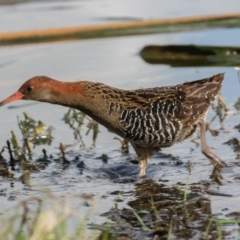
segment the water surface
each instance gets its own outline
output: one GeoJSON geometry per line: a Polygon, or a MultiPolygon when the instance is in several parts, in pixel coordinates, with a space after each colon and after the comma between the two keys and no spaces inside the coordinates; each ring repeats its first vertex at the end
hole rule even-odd
{"type": "MultiPolygon", "coordinates": [[[[124,89],[131,89],[171,85],[207,77],[225,71],[225,78],[221,92],[229,108],[226,119],[222,125],[217,117],[210,127],[219,131],[219,135],[215,138],[207,131],[207,140],[212,149],[230,166],[223,170],[223,185],[219,186],[209,179],[212,169],[211,163],[201,153],[200,147],[189,139],[168,149],[163,149],[163,153],[157,155],[151,160],[147,172],[149,178],[167,180],[169,185],[186,182],[188,174],[188,161],[192,166],[192,171],[189,177],[189,183],[200,183],[204,181],[210,182],[209,190],[230,195],[232,197],[213,196],[203,192],[211,201],[212,212],[218,214],[224,209],[228,209],[224,214],[234,211],[238,211],[240,191],[239,186],[239,162],[230,146],[222,144],[233,137],[239,138],[239,131],[233,128],[240,122],[239,115],[234,105],[239,97],[240,86],[236,71],[231,67],[210,67],[172,68],[166,65],[151,65],[144,62],[139,55],[140,50],[146,45],[155,44],[194,44],[227,46],[239,46],[240,29],[219,29],[215,30],[139,36],[89,40],[15,46],[0,47],[0,95],[2,100],[16,91],[25,80],[37,75],[45,75],[59,80],[68,81],[87,80],[100,82],[124,89]],[[171,154],[165,158],[163,154],[171,154]],[[177,164],[178,160],[182,163],[177,164]]],[[[56,194],[88,193],[93,194],[98,206],[90,220],[98,223],[104,222],[106,218],[98,216],[112,206],[116,196],[110,193],[118,190],[131,191],[134,187],[134,183],[119,184],[114,181],[116,174],[126,177],[136,177],[138,169],[137,165],[132,164],[129,160],[136,160],[136,155],[130,147],[130,155],[121,155],[119,142],[112,139],[116,136],[100,126],[100,131],[95,148],[91,148],[92,144],[92,135],[85,136],[87,129],[87,123],[83,125],[82,134],[86,148],[81,148],[79,142],[74,139],[73,131],[63,122],[62,117],[69,109],[60,106],[41,103],[19,101],[10,105],[17,108],[0,107],[0,147],[6,145],[6,140],[11,138],[10,130],[14,131],[19,141],[23,139],[17,123],[17,115],[21,120],[25,111],[34,119],[43,121],[46,125],[54,127],[52,134],[54,138],[50,146],[44,145],[34,148],[34,159],[42,155],[42,148],[53,154],[55,160],[59,158],[59,142],[71,146],[66,150],[73,150],[66,156],[71,163],[67,168],[63,167],[61,161],[52,161],[48,167],[40,171],[31,173],[32,188],[25,187],[18,179],[23,172],[15,171],[15,180],[6,179],[1,177],[0,189],[4,189],[6,194],[0,196],[0,214],[10,209],[17,201],[9,202],[9,197],[13,195],[19,200],[30,195],[41,195],[43,186],[56,194]],[[100,157],[103,153],[109,155],[108,163],[103,163],[100,157]],[[82,172],[76,166],[82,160],[86,166],[82,172]]],[[[126,18],[137,19],[142,19],[179,16],[236,11],[237,1],[230,2],[220,1],[217,8],[213,2],[202,0],[194,4],[189,1],[183,1],[181,5],[173,1],[169,1],[162,5],[159,1],[151,1],[157,5],[152,5],[147,1],[131,1],[126,5],[126,1],[72,1],[68,4],[60,2],[43,3],[39,2],[4,6],[0,8],[1,19],[0,26],[0,32],[8,31],[52,27],[98,23],[126,18]],[[46,16],[43,20],[40,15],[46,16]],[[65,17],[71,15],[70,19],[65,17]]],[[[123,202],[119,203],[119,207],[126,207],[128,201],[134,197],[130,194],[123,198],[123,202]]],[[[208,121],[214,116],[214,112],[211,108],[206,120],[208,121]]],[[[8,152],[4,152],[3,156],[9,160],[8,152]]],[[[79,212],[83,213],[88,208],[83,208],[79,212]]]]}

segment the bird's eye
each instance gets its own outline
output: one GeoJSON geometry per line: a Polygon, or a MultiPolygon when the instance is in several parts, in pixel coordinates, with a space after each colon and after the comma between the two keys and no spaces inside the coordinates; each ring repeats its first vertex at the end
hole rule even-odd
{"type": "Polygon", "coordinates": [[[27,86],[27,89],[25,89],[29,92],[31,92],[33,87],[31,86],[27,86]]]}

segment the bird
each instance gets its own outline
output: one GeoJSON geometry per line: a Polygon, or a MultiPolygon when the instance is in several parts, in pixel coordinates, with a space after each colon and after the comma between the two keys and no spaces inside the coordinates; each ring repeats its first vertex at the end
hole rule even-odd
{"type": "Polygon", "coordinates": [[[65,106],[79,110],[86,114],[112,132],[118,135],[130,143],[138,156],[139,168],[139,177],[145,177],[148,163],[153,154],[166,147],[169,147],[176,143],[180,143],[199,130],[200,134],[201,151],[208,158],[215,168],[221,169],[225,166],[218,156],[212,152],[206,141],[205,130],[205,119],[210,106],[221,89],[224,73],[220,73],[211,77],[189,82],[185,82],[178,85],[131,90],[124,90],[116,88],[97,82],[84,81],[72,82],[63,82],[44,76],[37,76],[28,80],[21,86],[17,92],[0,102],[0,106],[19,100],[32,100],[65,106]]]}

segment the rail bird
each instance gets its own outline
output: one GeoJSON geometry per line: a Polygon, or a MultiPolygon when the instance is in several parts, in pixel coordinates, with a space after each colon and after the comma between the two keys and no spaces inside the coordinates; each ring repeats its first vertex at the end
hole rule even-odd
{"type": "Polygon", "coordinates": [[[28,80],[20,87],[18,91],[1,102],[0,106],[18,100],[32,100],[51,103],[77,109],[88,115],[93,119],[104,126],[110,131],[129,141],[134,149],[138,157],[140,170],[139,177],[145,176],[147,164],[154,153],[162,148],[169,147],[188,138],[199,129],[202,153],[206,156],[215,167],[222,168],[224,165],[218,157],[211,151],[206,142],[205,131],[205,118],[211,104],[220,90],[225,75],[221,73],[208,78],[180,84],[174,86],[160,87],[132,90],[124,90],[108,86],[102,83],[84,81],[74,82],[63,82],[55,80],[45,76],[37,76],[28,80]]]}

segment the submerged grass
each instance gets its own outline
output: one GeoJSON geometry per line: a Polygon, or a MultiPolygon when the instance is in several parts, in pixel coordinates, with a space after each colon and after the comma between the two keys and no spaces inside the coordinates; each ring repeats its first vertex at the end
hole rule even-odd
{"type": "MultiPolygon", "coordinates": [[[[200,189],[196,188],[191,189],[191,185],[188,184],[189,178],[189,173],[187,176],[187,187],[183,185],[175,186],[168,186],[149,179],[136,184],[136,191],[134,192],[135,200],[128,202],[128,205],[132,208],[112,209],[103,215],[107,217],[115,223],[111,223],[110,232],[113,235],[118,235],[118,239],[123,239],[120,237],[124,236],[128,239],[134,240],[143,239],[149,240],[172,239],[206,239],[211,240],[220,239],[225,239],[233,234],[239,235],[239,229],[240,220],[237,212],[230,217],[224,217],[222,214],[218,216],[212,214],[210,199],[201,196],[200,189]],[[235,233],[231,230],[234,228],[235,233]],[[186,194],[187,188],[188,190],[188,194],[186,194]]],[[[101,226],[96,227],[97,229],[101,229],[101,226]]],[[[116,238],[108,238],[109,240],[116,238]]]]}
{"type": "Polygon", "coordinates": [[[67,198],[65,203],[57,197],[52,195],[46,198],[38,197],[30,197],[22,201],[12,210],[12,214],[6,216],[6,214],[2,215],[0,219],[0,240],[46,240],[50,240],[87,239],[94,239],[98,236],[96,231],[92,231],[91,234],[87,233],[87,220],[91,212],[94,212],[94,207],[90,208],[86,213],[78,215],[74,209],[70,206],[69,199],[81,200],[83,196],[72,196],[67,198]],[[75,217],[75,224],[76,226],[73,231],[69,231],[69,225],[72,217],[75,217]]]}
{"type": "Polygon", "coordinates": [[[82,240],[144,240],[177,239],[200,239],[205,240],[225,239],[232,234],[231,228],[235,228],[235,232],[239,233],[240,218],[238,212],[234,212],[227,217],[219,216],[212,214],[210,199],[205,198],[199,193],[200,189],[194,185],[193,189],[189,183],[190,174],[188,172],[187,176],[186,185],[169,186],[150,179],[146,179],[137,183],[132,194],[136,199],[128,202],[129,208],[118,209],[117,199],[113,199],[110,211],[101,215],[110,219],[101,225],[90,224],[89,219],[94,213],[96,204],[95,199],[91,196],[84,195],[56,196],[47,192],[45,196],[33,196],[21,201],[10,211],[0,215],[0,240],[67,240],[81,239],[82,240]],[[91,205],[88,209],[84,208],[82,201],[91,201],[91,205]]]}

